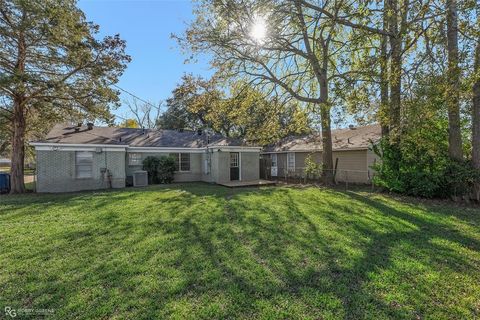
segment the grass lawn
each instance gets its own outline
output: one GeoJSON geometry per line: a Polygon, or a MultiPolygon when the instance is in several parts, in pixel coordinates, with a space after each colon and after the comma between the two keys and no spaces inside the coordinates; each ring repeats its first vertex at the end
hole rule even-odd
{"type": "Polygon", "coordinates": [[[52,195],[0,196],[0,319],[5,305],[14,308],[55,309],[51,318],[64,319],[240,318],[253,319],[386,319],[471,319],[480,317],[480,209],[466,208],[438,202],[419,203],[363,192],[346,192],[323,189],[278,187],[234,190],[202,183],[115,191],[52,195]]]}

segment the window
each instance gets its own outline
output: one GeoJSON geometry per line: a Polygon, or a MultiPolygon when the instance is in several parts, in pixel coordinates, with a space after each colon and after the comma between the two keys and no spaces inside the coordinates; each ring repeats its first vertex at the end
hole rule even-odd
{"type": "Polygon", "coordinates": [[[190,171],[190,154],[188,153],[181,153],[180,156],[180,171],[190,171]]]}
{"type": "Polygon", "coordinates": [[[142,158],[140,153],[129,153],[128,156],[128,164],[131,165],[141,165],[142,163],[142,158]]]}
{"type": "Polygon", "coordinates": [[[174,153],[169,155],[175,159],[175,170],[181,172],[190,171],[190,154],[188,153],[174,153]]]}
{"type": "Polygon", "coordinates": [[[292,170],[294,171],[295,169],[295,153],[287,153],[287,168],[289,171],[292,170]]]}
{"type": "Polygon", "coordinates": [[[277,154],[271,154],[271,166],[273,167],[277,167],[277,154]]]}
{"type": "Polygon", "coordinates": [[[93,152],[83,151],[79,151],[77,152],[76,153],[75,163],[76,171],[76,178],[92,178],[93,174],[93,152]]]}
{"type": "Polygon", "coordinates": [[[239,167],[239,153],[230,153],[230,167],[233,168],[239,167]]]}

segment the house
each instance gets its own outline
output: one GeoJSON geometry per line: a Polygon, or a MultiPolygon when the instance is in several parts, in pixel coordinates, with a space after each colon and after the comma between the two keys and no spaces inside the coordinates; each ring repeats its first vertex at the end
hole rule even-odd
{"type": "Polygon", "coordinates": [[[11,165],[11,160],[6,158],[0,158],[0,168],[9,168],[11,165]]]}
{"type": "MultiPolygon", "coordinates": [[[[333,160],[335,171],[336,181],[346,181],[356,183],[369,183],[375,171],[370,167],[379,160],[378,156],[373,152],[371,148],[373,144],[378,143],[381,137],[381,129],[380,125],[375,124],[359,127],[351,126],[345,129],[332,130],[333,156],[333,160]]],[[[287,137],[275,144],[269,146],[264,149],[261,156],[270,165],[266,166],[267,174],[273,178],[271,179],[289,177],[304,177],[305,161],[310,154],[311,159],[320,165],[322,161],[322,138],[320,134],[310,134],[308,135],[287,137]]]]}
{"type": "Polygon", "coordinates": [[[35,147],[37,168],[37,192],[66,192],[110,188],[122,188],[133,179],[134,172],[142,169],[142,161],[148,156],[173,156],[177,162],[177,170],[174,175],[174,182],[201,181],[216,183],[224,183],[232,180],[249,181],[259,180],[259,155],[261,148],[245,146],[242,142],[216,134],[208,135],[201,131],[156,130],[108,127],[99,127],[89,124],[85,126],[56,125],[44,140],[30,143],[35,147]]]}

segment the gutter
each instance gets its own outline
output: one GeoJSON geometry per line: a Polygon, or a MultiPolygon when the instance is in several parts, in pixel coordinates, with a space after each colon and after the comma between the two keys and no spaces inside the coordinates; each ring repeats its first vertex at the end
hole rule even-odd
{"type": "MultiPolygon", "coordinates": [[[[299,149],[297,150],[291,150],[271,151],[264,151],[260,153],[265,154],[270,154],[281,153],[300,152],[304,152],[308,153],[315,152],[323,152],[323,149],[315,149],[311,150],[303,149],[299,149]]],[[[331,150],[334,152],[341,151],[358,151],[369,150],[369,147],[358,147],[356,148],[349,148],[335,149],[331,150]]]]}
{"type": "Polygon", "coordinates": [[[30,145],[35,147],[39,146],[52,147],[98,147],[119,148],[126,148],[129,146],[127,145],[121,145],[101,144],[71,144],[53,143],[33,142],[29,142],[30,145]]]}
{"type": "Polygon", "coordinates": [[[193,153],[201,153],[211,149],[217,149],[220,151],[234,151],[255,152],[260,152],[262,148],[260,147],[227,146],[218,145],[213,145],[205,147],[196,148],[182,147],[132,147],[128,145],[96,144],[74,144],[56,143],[34,142],[30,142],[29,144],[34,147],[38,150],[45,150],[87,148],[102,148],[115,149],[119,151],[154,152],[167,152],[169,151],[174,152],[187,151],[193,153]]]}

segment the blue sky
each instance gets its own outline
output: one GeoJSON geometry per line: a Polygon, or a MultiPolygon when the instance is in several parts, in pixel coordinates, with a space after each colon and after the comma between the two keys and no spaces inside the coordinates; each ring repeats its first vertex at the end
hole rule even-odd
{"type": "MultiPolygon", "coordinates": [[[[169,37],[173,33],[179,34],[186,29],[186,23],[193,19],[191,2],[187,0],[152,0],[148,1],[134,0],[79,0],[79,7],[85,12],[87,19],[100,25],[100,36],[111,35],[119,33],[122,39],[127,40],[127,53],[133,58],[131,62],[118,83],[120,87],[127,90],[148,101],[155,102],[168,98],[170,94],[184,73],[190,73],[207,76],[211,74],[206,58],[197,63],[183,64],[186,57],[182,55],[175,41],[169,37]]],[[[127,110],[123,106],[113,113],[125,117],[127,110]]],[[[126,93],[122,95],[122,99],[127,97],[126,93]]]]}

